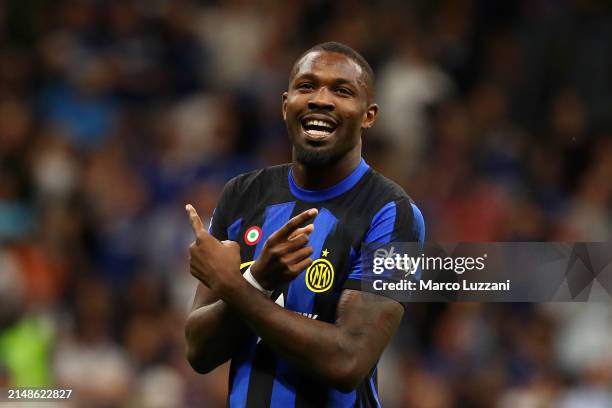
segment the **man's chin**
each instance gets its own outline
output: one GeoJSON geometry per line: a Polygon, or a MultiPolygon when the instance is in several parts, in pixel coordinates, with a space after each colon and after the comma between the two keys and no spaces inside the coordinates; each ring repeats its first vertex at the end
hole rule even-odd
{"type": "Polygon", "coordinates": [[[294,146],[294,148],[296,161],[307,167],[318,168],[330,167],[336,159],[336,155],[328,149],[322,148],[310,148],[298,145],[294,146]]]}

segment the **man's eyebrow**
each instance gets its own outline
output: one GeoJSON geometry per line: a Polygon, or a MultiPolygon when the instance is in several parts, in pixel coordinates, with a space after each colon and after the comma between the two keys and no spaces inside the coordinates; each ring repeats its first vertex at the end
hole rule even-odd
{"type": "Polygon", "coordinates": [[[360,84],[360,80],[359,79],[355,80],[351,80],[344,78],[338,78],[332,81],[335,85],[345,85],[343,84],[350,85],[358,85],[360,84]]]}
{"type": "Polygon", "coordinates": [[[298,79],[309,79],[313,80],[318,79],[318,76],[314,75],[316,74],[308,73],[305,73],[301,74],[296,74],[293,79],[294,81],[298,79]]]}
{"type": "MultiPolygon", "coordinates": [[[[360,79],[352,80],[345,78],[339,77],[341,78],[336,78],[331,81],[335,85],[345,84],[352,85],[359,85],[364,81],[360,79]]],[[[320,80],[320,76],[312,73],[305,73],[297,75],[293,78],[293,81],[300,80],[320,80]]]]}

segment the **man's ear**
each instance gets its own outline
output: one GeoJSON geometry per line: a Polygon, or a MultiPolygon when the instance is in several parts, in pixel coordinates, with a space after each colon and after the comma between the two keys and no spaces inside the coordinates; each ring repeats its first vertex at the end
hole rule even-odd
{"type": "Polygon", "coordinates": [[[283,92],[282,97],[282,111],[283,119],[286,120],[286,112],[287,108],[286,106],[287,104],[288,92],[283,92]]]}
{"type": "Polygon", "coordinates": [[[362,123],[362,128],[366,129],[372,127],[375,123],[379,108],[377,104],[370,104],[364,116],[362,123]]]}

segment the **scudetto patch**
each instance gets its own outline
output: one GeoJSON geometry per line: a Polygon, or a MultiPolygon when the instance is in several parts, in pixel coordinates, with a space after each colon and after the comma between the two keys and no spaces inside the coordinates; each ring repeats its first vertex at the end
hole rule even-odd
{"type": "Polygon", "coordinates": [[[256,245],[261,239],[263,235],[262,229],[257,226],[250,226],[246,231],[244,235],[244,240],[246,244],[252,246],[252,245],[256,245]]]}

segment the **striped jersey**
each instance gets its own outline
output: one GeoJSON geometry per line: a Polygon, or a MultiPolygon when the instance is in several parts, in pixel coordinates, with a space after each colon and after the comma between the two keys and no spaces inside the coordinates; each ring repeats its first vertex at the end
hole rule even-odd
{"type": "MultiPolygon", "coordinates": [[[[361,280],[367,278],[359,259],[362,246],[369,243],[407,242],[424,241],[424,220],[418,208],[398,185],[373,170],[362,159],[357,168],[346,178],[332,187],[322,190],[305,190],[296,185],[293,179],[291,165],[273,166],[236,177],[225,185],[211,222],[210,233],[220,240],[234,240],[240,245],[243,272],[259,255],[268,237],[294,216],[310,208],[318,208],[309,244],[313,250],[313,264],[290,282],[274,291],[272,298],[278,305],[312,319],[334,323],[338,301],[344,289],[362,290],[361,280]]],[[[342,392],[307,374],[278,355],[253,332],[244,346],[232,357],[229,382],[228,405],[234,407],[380,407],[377,386],[377,369],[373,367],[366,378],[353,392],[342,392]]],[[[390,292],[383,295],[394,297],[390,292]]]]}

